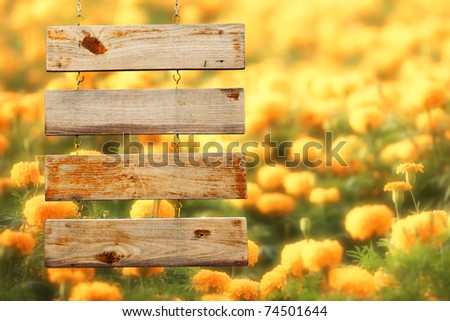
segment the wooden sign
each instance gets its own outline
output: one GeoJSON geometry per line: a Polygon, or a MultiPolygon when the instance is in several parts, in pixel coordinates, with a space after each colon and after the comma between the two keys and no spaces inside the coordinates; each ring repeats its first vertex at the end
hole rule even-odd
{"type": "Polygon", "coordinates": [[[184,25],[140,25],[120,26],[102,25],[88,26],[53,26],[47,28],[47,71],[94,71],[137,70],[230,69],[243,69],[245,65],[245,28],[243,24],[206,24],[184,25]]]}
{"type": "Polygon", "coordinates": [[[203,134],[243,134],[245,130],[244,95],[244,89],[175,89],[153,90],[80,90],[46,91],[45,98],[45,135],[91,135],[114,134],[173,134],[177,133],[184,134],[196,133],[203,134]]]}
{"type": "Polygon", "coordinates": [[[45,267],[119,267],[178,266],[206,266],[247,265],[248,258],[247,249],[247,226],[245,218],[188,218],[184,219],[141,219],[137,220],[127,219],[65,220],[67,219],[47,220],[45,226],[45,267]]]}
{"type": "Polygon", "coordinates": [[[115,200],[148,199],[239,199],[247,198],[245,159],[243,153],[179,153],[167,154],[85,155],[49,155],[45,156],[46,200],[52,201],[63,200],[115,200]]]}

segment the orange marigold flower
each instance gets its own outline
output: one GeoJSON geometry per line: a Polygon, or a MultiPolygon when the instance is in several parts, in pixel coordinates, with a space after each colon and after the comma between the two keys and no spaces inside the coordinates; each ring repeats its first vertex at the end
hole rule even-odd
{"type": "Polygon", "coordinates": [[[89,281],[93,279],[95,271],[95,269],[91,268],[48,268],[47,271],[48,278],[50,282],[59,284],[68,283],[75,285],[80,283],[89,281]]]}
{"type": "Polygon", "coordinates": [[[351,296],[355,296],[361,299],[365,299],[376,293],[377,289],[377,285],[375,279],[368,271],[357,266],[345,266],[334,268],[330,270],[328,280],[330,289],[343,294],[351,296]]]}
{"type": "Polygon", "coordinates": [[[61,219],[76,215],[77,211],[77,205],[73,202],[47,202],[44,195],[39,195],[32,198],[26,202],[23,211],[25,217],[28,223],[28,224],[42,230],[46,219],[61,219]]]}
{"type": "Polygon", "coordinates": [[[374,278],[377,286],[377,290],[387,287],[396,287],[398,286],[398,282],[394,279],[394,277],[390,275],[383,270],[383,268],[379,268],[374,274],[374,278]]]}
{"type": "Polygon", "coordinates": [[[280,216],[285,216],[292,212],[295,208],[295,200],[290,196],[285,194],[279,193],[264,193],[258,198],[257,208],[261,214],[265,215],[280,216]]]}
{"type": "Polygon", "coordinates": [[[283,166],[278,165],[273,167],[269,166],[264,166],[259,169],[257,175],[257,181],[260,186],[264,189],[268,190],[272,190],[277,189],[283,186],[284,179],[289,172],[287,168],[283,166]]]}
{"type": "Polygon", "coordinates": [[[150,267],[146,269],[146,275],[151,277],[154,276],[159,275],[164,273],[165,269],[164,267],[150,267]]]}
{"type": "Polygon", "coordinates": [[[353,239],[362,240],[366,240],[374,236],[381,236],[385,235],[390,231],[394,214],[387,206],[380,204],[373,205],[366,205],[353,208],[345,217],[345,229],[350,234],[353,239]]]}
{"type": "Polygon", "coordinates": [[[279,265],[272,270],[264,274],[261,280],[260,287],[260,291],[261,299],[265,300],[267,297],[275,291],[281,289],[285,285],[287,281],[287,277],[289,273],[289,269],[285,266],[279,265]]]}
{"type": "Polygon", "coordinates": [[[259,296],[259,283],[248,279],[233,279],[229,284],[226,291],[226,295],[233,301],[243,300],[248,301],[253,301],[258,300],[259,296]]]}
{"type": "Polygon", "coordinates": [[[130,211],[130,217],[134,219],[141,218],[150,218],[154,217],[161,218],[175,218],[175,210],[173,206],[169,201],[163,200],[159,202],[159,209],[157,209],[157,201],[153,200],[138,200],[134,202],[130,211]]]}
{"type": "Polygon", "coordinates": [[[250,240],[248,240],[248,265],[251,266],[255,265],[258,261],[259,253],[259,249],[258,245],[254,242],[250,240]]]}
{"type": "Polygon", "coordinates": [[[35,162],[20,162],[15,164],[11,170],[11,178],[13,182],[16,186],[25,186],[31,184],[39,184],[39,175],[37,167],[35,162]]]}
{"type": "Polygon", "coordinates": [[[312,189],[312,190],[309,196],[309,202],[314,203],[312,204],[317,204],[334,203],[339,201],[340,199],[340,194],[339,190],[335,187],[331,188],[320,188],[319,187],[312,189]]]}
{"type": "Polygon", "coordinates": [[[315,176],[312,172],[308,171],[303,171],[297,172],[290,173],[285,177],[284,182],[284,187],[286,192],[291,195],[297,197],[305,196],[308,197],[311,191],[315,184],[315,176]]]}
{"type": "Polygon", "coordinates": [[[341,262],[344,250],[338,241],[327,239],[323,241],[308,240],[302,250],[301,255],[303,263],[304,268],[312,272],[317,272],[325,268],[331,267],[341,262]]]}
{"type": "Polygon", "coordinates": [[[13,231],[9,229],[5,229],[0,235],[0,246],[4,246],[11,247],[19,253],[23,255],[27,255],[32,253],[36,245],[35,239],[32,235],[23,232],[13,231]]]}
{"type": "Polygon", "coordinates": [[[397,181],[393,182],[386,183],[383,189],[384,191],[399,192],[408,191],[412,189],[412,187],[409,183],[402,181],[397,181]]]}
{"type": "Polygon", "coordinates": [[[207,295],[203,295],[201,298],[202,301],[231,301],[231,299],[227,296],[229,295],[223,294],[205,294],[207,295]]]}
{"type": "Polygon", "coordinates": [[[303,276],[304,267],[302,257],[301,255],[303,251],[303,249],[306,245],[307,241],[303,240],[292,244],[285,245],[281,253],[281,265],[289,269],[292,275],[299,278],[303,276]]]}
{"type": "Polygon", "coordinates": [[[433,246],[439,246],[442,242],[442,237],[446,229],[448,214],[444,211],[426,211],[419,214],[411,215],[397,221],[392,227],[391,241],[395,249],[396,248],[406,252],[414,245],[418,243],[426,244],[430,244],[433,246]]]}
{"type": "Polygon", "coordinates": [[[378,106],[372,105],[356,108],[351,111],[349,115],[349,122],[350,126],[356,133],[363,134],[374,129],[376,129],[382,126],[384,122],[384,113],[378,106]]]}
{"type": "Polygon", "coordinates": [[[217,293],[222,293],[226,290],[228,286],[232,279],[226,273],[222,272],[209,270],[205,269],[201,269],[196,275],[194,275],[192,280],[194,284],[195,291],[207,293],[208,292],[213,291],[217,293]]]}
{"type": "Polygon", "coordinates": [[[117,301],[122,300],[123,296],[120,290],[116,285],[112,285],[105,282],[97,281],[92,282],[84,282],[77,285],[73,287],[70,295],[69,300],[74,301],[117,301]]]}

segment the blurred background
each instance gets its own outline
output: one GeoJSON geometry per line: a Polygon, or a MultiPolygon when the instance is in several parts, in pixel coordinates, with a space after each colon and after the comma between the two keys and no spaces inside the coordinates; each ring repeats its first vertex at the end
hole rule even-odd
{"type": "MultiPolygon", "coordinates": [[[[215,23],[244,23],[246,27],[246,69],[241,71],[181,71],[180,88],[244,87],[246,95],[246,135],[210,136],[195,136],[201,142],[262,141],[268,132],[274,141],[293,141],[293,147],[286,157],[281,157],[274,148],[272,159],[281,160],[278,166],[259,165],[248,169],[248,200],[183,201],[182,217],[247,216],[249,238],[258,245],[258,262],[251,267],[218,269],[231,276],[260,281],[264,274],[279,263],[281,252],[286,245],[301,240],[300,218],[308,218],[311,225],[309,233],[313,239],[336,239],[346,251],[369,243],[365,240],[353,239],[344,225],[346,214],[359,205],[382,204],[394,211],[391,193],[382,190],[387,182],[405,179],[395,171],[399,163],[423,163],[425,172],[418,174],[413,188],[421,210],[449,210],[450,94],[450,2],[445,0],[271,0],[259,1],[179,0],[180,24],[215,23]],[[325,144],[325,132],[332,132],[335,144],[346,141],[339,153],[348,167],[333,161],[330,166],[285,168],[282,163],[310,141],[325,144]]],[[[78,215],[75,204],[48,205],[43,200],[42,168],[35,169],[34,160],[37,155],[66,154],[74,152],[73,137],[45,137],[44,132],[44,90],[77,88],[76,73],[46,73],[46,26],[77,25],[77,0],[0,0],[0,230],[4,235],[0,240],[0,300],[47,300],[77,298],[72,290],[75,285],[85,280],[103,282],[98,291],[110,291],[107,284],[115,284],[115,299],[200,299],[191,278],[199,271],[195,268],[174,268],[154,271],[120,270],[86,270],[67,273],[73,276],[53,275],[43,267],[42,222],[47,217],[150,217],[153,203],[125,201],[99,202],[82,202],[78,215]],[[7,238],[4,231],[18,231],[34,239],[7,238]]],[[[175,1],[161,0],[112,0],[82,1],[82,25],[171,24],[175,1]]],[[[83,73],[82,89],[175,88],[172,71],[83,73]]],[[[104,141],[121,137],[80,137],[84,152],[99,152],[104,141]]],[[[150,141],[159,144],[172,141],[172,136],[142,136],[131,137],[145,144],[150,141]]],[[[415,209],[413,200],[406,193],[400,214],[405,216],[415,209]]],[[[304,157],[326,159],[323,150],[312,149],[304,157]]],[[[448,298],[450,291],[446,282],[439,298],[448,298]]],[[[412,299],[422,299],[427,296],[422,288],[412,299]]],[[[351,263],[353,258],[344,254],[342,263],[351,263]]],[[[170,206],[166,205],[167,217],[173,216],[170,206]]],[[[261,147],[252,151],[265,157],[261,147]]],[[[283,298],[300,298],[286,293],[283,298]]],[[[324,298],[318,294],[313,299],[324,298]]]]}

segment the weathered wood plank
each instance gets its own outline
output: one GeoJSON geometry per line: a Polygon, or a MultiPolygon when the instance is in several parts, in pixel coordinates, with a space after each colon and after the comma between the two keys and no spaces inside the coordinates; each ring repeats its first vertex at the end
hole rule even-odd
{"type": "Polygon", "coordinates": [[[243,69],[245,65],[245,26],[241,24],[207,24],[187,25],[141,25],[119,26],[106,25],[78,26],[53,26],[47,28],[47,71],[100,71],[123,70],[154,70],[197,69],[243,69]]]}
{"type": "Polygon", "coordinates": [[[134,266],[138,267],[151,266],[208,266],[247,265],[248,256],[247,243],[247,224],[245,218],[187,218],[183,219],[131,219],[47,220],[45,226],[45,266],[50,267],[121,267],[134,266]]]}
{"type": "Polygon", "coordinates": [[[242,153],[177,153],[175,154],[148,154],[70,155],[47,155],[45,159],[46,199],[51,201],[64,200],[116,200],[139,199],[214,199],[247,198],[245,158],[242,153]]]}
{"type": "Polygon", "coordinates": [[[61,91],[45,91],[45,135],[77,135],[130,134],[172,134],[176,133],[185,134],[195,133],[208,134],[243,134],[245,130],[244,89],[236,88],[232,89],[194,89],[130,90],[83,90],[61,91]]]}

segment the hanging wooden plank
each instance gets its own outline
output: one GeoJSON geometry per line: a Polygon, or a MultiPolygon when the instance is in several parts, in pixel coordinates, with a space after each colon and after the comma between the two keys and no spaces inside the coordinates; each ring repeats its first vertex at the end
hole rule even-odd
{"type": "Polygon", "coordinates": [[[245,26],[241,24],[205,24],[187,25],[141,25],[119,26],[106,25],[76,26],[53,26],[47,28],[47,71],[102,71],[125,70],[154,70],[199,69],[243,69],[245,64],[245,26]]]}
{"type": "Polygon", "coordinates": [[[46,194],[46,200],[54,201],[61,200],[116,200],[139,199],[220,199],[247,198],[246,181],[245,158],[242,153],[177,153],[175,154],[136,154],[68,155],[47,155],[45,159],[46,194]]]}
{"type": "Polygon", "coordinates": [[[45,226],[45,266],[50,267],[118,267],[133,266],[138,267],[161,266],[210,266],[247,265],[248,256],[247,252],[247,224],[245,218],[187,218],[183,219],[110,219],[70,220],[65,219],[47,220],[45,226]]]}
{"type": "Polygon", "coordinates": [[[92,135],[115,134],[188,134],[192,133],[211,134],[243,134],[245,130],[244,89],[194,89],[130,90],[83,90],[61,91],[45,91],[45,135],[92,135]]]}

